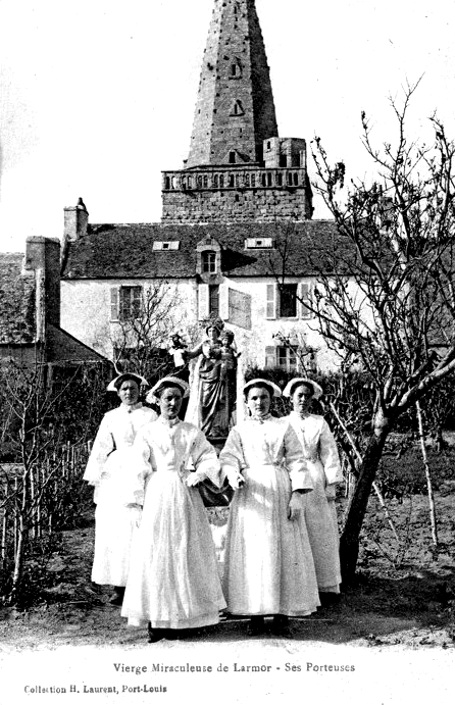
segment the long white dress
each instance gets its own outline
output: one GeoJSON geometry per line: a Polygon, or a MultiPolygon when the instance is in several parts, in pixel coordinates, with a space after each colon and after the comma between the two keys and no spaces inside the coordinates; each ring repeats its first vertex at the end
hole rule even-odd
{"type": "MultiPolygon", "coordinates": [[[[287,419],[269,417],[263,421],[249,419],[232,429],[220,457],[223,470],[228,474],[233,469],[241,472],[245,481],[243,487],[235,492],[231,505],[227,530],[223,587],[229,610],[232,614],[258,615],[279,614],[290,616],[303,616],[314,612],[320,604],[312,555],[304,522],[288,519],[288,508],[292,489],[312,489],[312,482],[304,462],[300,444],[287,419]]],[[[303,496],[298,495],[303,504],[303,496]]]]}
{"type": "Polygon", "coordinates": [[[314,491],[304,498],[305,510],[304,515],[314,560],[319,591],[338,593],[341,580],[339,552],[339,535],[334,497],[336,486],[343,479],[336,441],[325,419],[319,415],[311,414],[303,418],[293,410],[288,417],[301,443],[314,486],[314,491]],[[331,497],[329,501],[327,495],[331,497]]]}
{"type": "Polygon", "coordinates": [[[87,482],[94,487],[95,517],[95,544],[92,577],[93,582],[103,585],[126,586],[132,539],[136,526],[138,513],[137,509],[127,507],[125,500],[129,487],[128,476],[132,473],[131,450],[136,434],[141,427],[155,420],[158,415],[151,409],[138,403],[132,406],[122,404],[117,408],[106,413],[103,418],[96,436],[83,478],[87,482]]]}
{"type": "Polygon", "coordinates": [[[203,434],[194,425],[177,420],[173,423],[160,417],[156,422],[147,426],[139,432],[135,442],[136,468],[136,486],[132,487],[131,501],[143,504],[142,518],[135,540],[121,614],[128,619],[128,625],[137,626],[150,621],[153,628],[185,629],[215,624],[219,621],[219,611],[225,608],[217,566],[216,554],[209,523],[198,487],[187,487],[186,480],[192,467],[199,478],[210,480],[220,487],[220,465],[215,451],[203,434]]]}

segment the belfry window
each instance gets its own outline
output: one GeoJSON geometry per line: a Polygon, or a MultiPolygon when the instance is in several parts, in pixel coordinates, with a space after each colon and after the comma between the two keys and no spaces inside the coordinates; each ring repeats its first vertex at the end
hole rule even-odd
{"type": "Polygon", "coordinates": [[[238,60],[234,62],[233,62],[230,67],[230,78],[235,79],[241,78],[242,76],[242,66],[239,60],[238,60]]]}
{"type": "Polygon", "coordinates": [[[240,100],[236,100],[232,109],[231,115],[236,116],[240,116],[245,114],[243,106],[241,101],[240,100]]]}

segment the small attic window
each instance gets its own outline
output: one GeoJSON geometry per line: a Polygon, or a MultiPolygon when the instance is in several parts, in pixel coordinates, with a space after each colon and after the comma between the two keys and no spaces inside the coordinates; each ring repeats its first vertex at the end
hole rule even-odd
{"type": "Polygon", "coordinates": [[[180,241],[155,241],[153,244],[153,251],[178,250],[180,245],[180,241]]]}
{"type": "Polygon", "coordinates": [[[245,249],[266,249],[273,248],[273,243],[272,238],[249,238],[245,240],[245,249]]]}

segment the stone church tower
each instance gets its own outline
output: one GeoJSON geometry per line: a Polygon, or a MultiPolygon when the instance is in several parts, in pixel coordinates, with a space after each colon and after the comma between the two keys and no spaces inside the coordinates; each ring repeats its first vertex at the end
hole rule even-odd
{"type": "Polygon", "coordinates": [[[304,139],[279,138],[268,64],[254,0],[216,0],[203,61],[189,154],[182,170],[162,172],[162,223],[271,222],[282,219],[304,220],[312,217],[312,195],[307,172],[306,143],[304,139]]]}

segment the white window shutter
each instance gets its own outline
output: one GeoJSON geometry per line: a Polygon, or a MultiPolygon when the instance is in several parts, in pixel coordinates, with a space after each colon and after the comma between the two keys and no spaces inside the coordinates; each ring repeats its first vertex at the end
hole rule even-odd
{"type": "Polygon", "coordinates": [[[131,312],[133,317],[136,318],[140,317],[142,315],[143,303],[143,299],[142,286],[136,286],[132,287],[132,291],[131,312]]]}
{"type": "Polygon", "coordinates": [[[265,351],[265,368],[273,368],[275,367],[277,363],[276,354],[276,348],[273,346],[266,346],[265,351]]]}
{"type": "Polygon", "coordinates": [[[271,284],[266,284],[266,319],[276,319],[276,284],[275,283],[271,284]]]}
{"type": "Polygon", "coordinates": [[[119,321],[119,287],[110,287],[110,321],[119,321]]]}
{"type": "Polygon", "coordinates": [[[198,320],[203,320],[209,317],[210,313],[209,308],[209,285],[204,283],[198,285],[198,320]]]}
{"type": "Polygon", "coordinates": [[[219,288],[219,310],[220,316],[222,320],[229,320],[229,288],[227,284],[222,284],[219,288]]]}
{"type": "Polygon", "coordinates": [[[313,317],[313,312],[307,307],[311,305],[311,285],[307,283],[301,283],[299,289],[299,299],[300,317],[303,319],[307,319],[313,317]]]}

